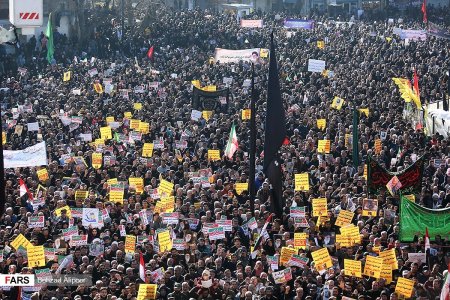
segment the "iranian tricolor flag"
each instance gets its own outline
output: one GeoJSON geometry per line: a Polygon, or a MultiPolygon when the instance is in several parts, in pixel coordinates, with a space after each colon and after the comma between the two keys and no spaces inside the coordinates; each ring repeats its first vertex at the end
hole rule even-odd
{"type": "Polygon", "coordinates": [[[228,141],[226,147],[225,151],[225,155],[230,159],[232,158],[234,154],[237,150],[239,146],[238,143],[235,127],[235,125],[233,124],[230,132],[228,141]]]}
{"type": "Polygon", "coordinates": [[[143,255],[141,251],[140,254],[140,260],[139,271],[139,275],[140,279],[144,282],[146,282],[145,273],[145,265],[143,255]]]}

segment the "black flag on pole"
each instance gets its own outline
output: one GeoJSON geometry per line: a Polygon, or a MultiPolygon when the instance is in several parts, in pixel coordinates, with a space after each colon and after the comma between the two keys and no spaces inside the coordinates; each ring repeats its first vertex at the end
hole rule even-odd
{"type": "Polygon", "coordinates": [[[277,160],[278,158],[278,151],[282,145],[286,135],[286,131],[285,112],[281,95],[279,79],[274,42],[272,32],[271,36],[270,59],[268,84],[267,105],[265,128],[264,159],[264,171],[272,186],[272,211],[278,218],[282,218],[284,203],[283,205],[282,190],[282,175],[281,166],[277,160]]]}

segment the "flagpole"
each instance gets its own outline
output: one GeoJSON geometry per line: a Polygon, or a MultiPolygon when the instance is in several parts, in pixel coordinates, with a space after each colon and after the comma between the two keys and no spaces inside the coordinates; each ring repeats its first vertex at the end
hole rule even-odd
{"type": "Polygon", "coordinates": [[[254,213],[255,189],[255,166],[256,154],[255,156],[256,148],[256,111],[255,107],[256,97],[254,77],[255,77],[254,66],[252,62],[252,70],[251,101],[250,108],[251,112],[250,119],[250,144],[249,142],[250,149],[249,160],[250,158],[249,175],[249,187],[250,203],[250,207],[252,214],[254,213]]]}

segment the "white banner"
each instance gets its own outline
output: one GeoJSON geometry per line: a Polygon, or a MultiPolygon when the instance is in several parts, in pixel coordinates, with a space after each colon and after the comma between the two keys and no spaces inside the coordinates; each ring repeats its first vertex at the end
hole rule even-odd
{"type": "Polygon", "coordinates": [[[260,59],[260,48],[256,48],[239,50],[232,50],[219,48],[215,48],[215,62],[219,61],[221,63],[237,63],[240,61],[242,61],[258,63],[260,59]]]}
{"type": "Polygon", "coordinates": [[[82,221],[82,225],[85,227],[87,227],[92,226],[93,228],[100,227],[99,209],[95,208],[83,208],[82,221]]]}
{"type": "Polygon", "coordinates": [[[408,39],[410,41],[425,41],[427,38],[427,34],[425,30],[402,30],[399,33],[400,38],[404,40],[404,39],[408,39]]]}
{"type": "Polygon", "coordinates": [[[313,72],[323,72],[324,69],[325,71],[325,61],[321,60],[309,59],[308,62],[308,71],[313,72]]]}
{"type": "Polygon", "coordinates": [[[241,19],[240,23],[241,27],[246,28],[263,28],[263,20],[243,20],[241,19]]]}
{"type": "Polygon", "coordinates": [[[26,148],[22,150],[3,150],[4,160],[4,168],[30,167],[47,165],[47,161],[46,144],[44,141],[33,146],[26,148]]]}

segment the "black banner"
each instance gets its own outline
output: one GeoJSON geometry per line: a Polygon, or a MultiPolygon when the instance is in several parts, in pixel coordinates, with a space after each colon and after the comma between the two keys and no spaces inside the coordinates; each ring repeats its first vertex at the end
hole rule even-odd
{"type": "Polygon", "coordinates": [[[421,184],[424,165],[424,159],[422,155],[415,163],[404,170],[400,172],[392,172],[388,171],[383,167],[376,161],[369,157],[368,162],[367,178],[368,184],[369,194],[377,194],[381,190],[386,189],[386,184],[390,181],[392,177],[397,176],[402,185],[401,190],[403,194],[412,193],[421,193],[421,184]]]}
{"type": "Polygon", "coordinates": [[[192,108],[201,111],[228,112],[229,96],[229,89],[226,89],[212,92],[210,91],[204,91],[193,86],[192,108]]]}

